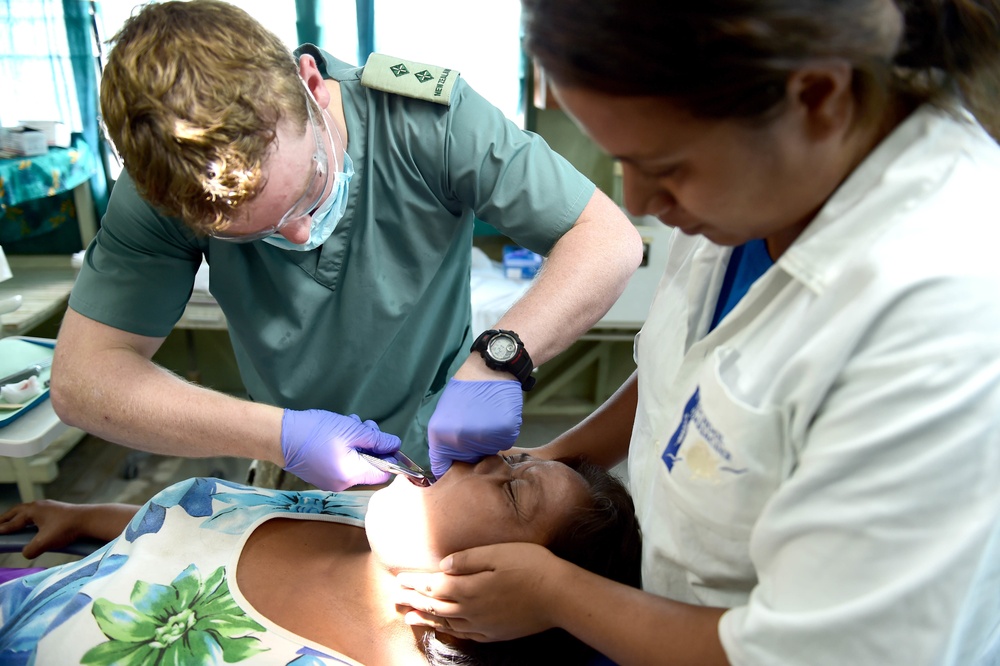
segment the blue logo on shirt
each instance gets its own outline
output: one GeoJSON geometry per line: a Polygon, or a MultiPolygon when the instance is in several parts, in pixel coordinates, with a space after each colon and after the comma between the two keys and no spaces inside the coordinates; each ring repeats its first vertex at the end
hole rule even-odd
{"type": "Polygon", "coordinates": [[[662,457],[667,467],[668,471],[672,471],[674,464],[678,459],[677,455],[682,444],[686,436],[693,412],[699,403],[700,387],[696,390],[685,406],[680,423],[678,427],[670,439],[662,457]]]}
{"type": "Polygon", "coordinates": [[[689,447],[688,455],[690,459],[688,463],[694,478],[717,479],[719,471],[734,474],[742,474],[746,472],[746,468],[737,469],[732,467],[733,457],[731,451],[727,448],[723,435],[713,426],[700,403],[700,387],[697,387],[684,408],[680,423],[670,439],[662,455],[663,460],[669,472],[672,472],[675,464],[684,459],[678,454],[687,439],[689,430],[693,426],[698,435],[689,447]]]}

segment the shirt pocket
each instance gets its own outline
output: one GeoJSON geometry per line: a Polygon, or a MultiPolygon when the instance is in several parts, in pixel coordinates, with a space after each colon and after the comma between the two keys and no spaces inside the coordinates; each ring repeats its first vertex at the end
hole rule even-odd
{"type": "Polygon", "coordinates": [[[783,410],[775,407],[752,405],[740,397],[737,355],[734,350],[719,347],[705,362],[674,421],[675,429],[666,437],[667,443],[660,455],[662,476],[669,499],[696,523],[729,538],[747,539],[765,505],[787,475],[790,456],[786,455],[787,422],[783,410]]]}

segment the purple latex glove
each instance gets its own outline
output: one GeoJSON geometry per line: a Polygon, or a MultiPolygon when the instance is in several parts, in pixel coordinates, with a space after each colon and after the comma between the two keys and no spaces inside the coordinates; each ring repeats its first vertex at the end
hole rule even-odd
{"type": "Polygon", "coordinates": [[[428,424],[429,454],[433,474],[439,478],[448,470],[453,461],[474,462],[512,447],[518,436],[522,420],[523,395],[520,383],[513,380],[467,381],[452,379],[448,383],[428,424]]]}
{"type": "Polygon", "coordinates": [[[386,483],[392,476],[377,469],[358,455],[359,450],[381,457],[395,453],[402,443],[395,435],[381,432],[373,420],[363,422],[355,415],[346,416],[322,410],[300,411],[285,409],[282,420],[281,444],[286,465],[284,469],[320,489],[338,491],[360,484],[373,485],[386,483]]]}

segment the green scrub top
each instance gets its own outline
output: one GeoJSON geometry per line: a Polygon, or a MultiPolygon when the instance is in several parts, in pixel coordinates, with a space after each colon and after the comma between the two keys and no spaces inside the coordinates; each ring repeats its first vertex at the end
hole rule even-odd
{"type": "Polygon", "coordinates": [[[252,400],[292,409],[318,408],[375,420],[383,430],[402,437],[404,452],[421,464],[428,464],[426,427],[443,387],[467,356],[475,331],[470,330],[470,269],[473,221],[478,216],[521,245],[543,254],[576,222],[595,187],[537,136],[519,129],[459,78],[449,107],[361,86],[361,71],[307,44],[298,51],[314,55],[325,77],[340,81],[349,139],[348,151],[355,167],[345,214],[324,246],[307,252],[280,249],[258,240],[244,245],[198,237],[177,219],[163,216],[141,199],[126,172],[116,184],[100,230],[89,247],[69,307],[86,317],[142,336],[165,337],[182,315],[204,254],[210,269],[210,290],[224,312],[243,383],[252,400]]]}

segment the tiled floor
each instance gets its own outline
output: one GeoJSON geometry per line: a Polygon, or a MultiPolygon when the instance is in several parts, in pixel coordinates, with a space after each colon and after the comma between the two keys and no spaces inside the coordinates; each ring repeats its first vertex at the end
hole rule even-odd
{"type": "MultiPolygon", "coordinates": [[[[177,481],[197,476],[215,476],[243,482],[248,461],[232,458],[205,458],[187,459],[139,453],[88,435],[59,462],[59,475],[54,481],[42,487],[45,498],[76,503],[93,503],[112,502],[141,503],[162,489],[177,481]]],[[[530,447],[544,444],[580,421],[580,416],[527,416],[517,444],[530,447]]],[[[74,558],[65,555],[47,554],[30,563],[18,554],[0,554],[0,566],[11,567],[36,566],[51,566],[74,558]]],[[[4,512],[20,501],[15,484],[0,484],[0,512],[4,512]]]]}

